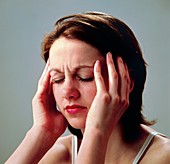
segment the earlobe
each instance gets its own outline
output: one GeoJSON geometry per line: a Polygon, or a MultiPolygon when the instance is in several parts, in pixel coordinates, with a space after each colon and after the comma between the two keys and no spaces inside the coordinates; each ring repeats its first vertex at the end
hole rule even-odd
{"type": "Polygon", "coordinates": [[[56,105],[57,112],[58,110],[60,113],[60,110],[57,104],[56,105]]]}

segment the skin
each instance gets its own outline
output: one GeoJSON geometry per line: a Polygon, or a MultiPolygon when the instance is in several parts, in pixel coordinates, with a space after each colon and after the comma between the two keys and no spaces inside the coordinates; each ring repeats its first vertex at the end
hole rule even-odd
{"type": "Polygon", "coordinates": [[[95,84],[93,68],[96,60],[105,61],[98,50],[82,42],[78,42],[75,40],[68,40],[64,38],[60,38],[54,42],[50,50],[50,74],[52,78],[53,91],[56,102],[62,114],[73,127],[80,129],[84,129],[87,115],[93,100],[96,94],[96,84],[95,84]],[[84,109],[79,111],[75,114],[69,114],[65,108],[69,105],[81,105],[84,109]],[[60,96],[57,94],[60,93],[60,96]]]}
{"type": "MultiPolygon", "coordinates": [[[[54,42],[50,50],[50,55],[49,60],[39,81],[37,91],[32,101],[34,123],[32,128],[28,132],[23,141],[6,163],[71,163],[71,136],[61,137],[67,126],[68,122],[74,127],[82,130],[83,134],[83,138],[79,147],[78,157],[76,161],[77,164],[112,163],[131,163],[140,149],[149,133],[154,130],[142,125],[141,126],[141,132],[142,134],[139,140],[130,144],[126,144],[122,138],[119,121],[121,117],[126,110],[129,104],[129,94],[133,88],[133,81],[130,79],[127,67],[120,57],[118,57],[116,62],[118,66],[118,70],[116,71],[111,53],[107,53],[105,61],[98,50],[91,46],[79,40],[71,40],[61,37],[54,42]],[[67,113],[66,106],[71,104],[78,104],[84,107],[74,114],[67,113]],[[91,81],[81,81],[82,75],[84,79],[91,77],[91,81]],[[56,110],[56,102],[60,110],[60,112],[56,110]]],[[[150,163],[150,159],[154,163],[168,163],[170,160],[170,143],[169,139],[160,136],[156,136],[143,158],[142,157],[141,163],[150,163]],[[158,155],[158,152],[163,152],[158,155]]]]}
{"type": "MultiPolygon", "coordinates": [[[[107,53],[107,60],[106,58],[107,67],[104,67],[104,58],[102,57],[100,52],[95,48],[83,42],[76,40],[69,40],[65,38],[58,38],[53,44],[50,50],[50,55],[49,59],[50,65],[50,74],[52,78],[53,90],[55,100],[62,114],[73,127],[81,129],[85,136],[92,131],[96,131],[96,126],[100,134],[105,135],[105,139],[107,142],[112,132],[119,120],[122,115],[127,108],[129,103],[129,94],[131,90],[130,86],[130,79],[127,67],[123,62],[120,56],[117,60],[118,64],[118,69],[121,75],[120,79],[122,86],[118,90],[118,75],[114,66],[111,53],[107,53]],[[78,104],[86,108],[85,110],[81,110],[77,113],[73,115],[68,114],[65,108],[69,104],[78,104]],[[106,78],[104,79],[101,73],[106,74],[108,68],[108,75],[111,77],[108,82],[106,78]],[[79,79],[84,77],[87,78],[92,77],[92,81],[84,82],[79,79]],[[108,89],[104,84],[108,84],[108,89]],[[103,65],[103,71],[100,69],[103,65]],[[57,95],[60,93],[60,96],[57,95]],[[101,102],[100,104],[97,102],[101,102]]],[[[81,148],[80,152],[85,149],[81,148]]],[[[104,155],[106,153],[101,153],[104,155]]],[[[103,155],[102,161],[104,159],[103,155]]],[[[85,143],[87,142],[83,140],[85,143]]],[[[105,149],[106,152],[106,146],[105,149]]]]}

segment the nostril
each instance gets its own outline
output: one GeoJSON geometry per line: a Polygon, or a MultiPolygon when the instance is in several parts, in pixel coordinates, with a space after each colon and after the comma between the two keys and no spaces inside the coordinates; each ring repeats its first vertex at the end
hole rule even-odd
{"type": "Polygon", "coordinates": [[[68,100],[72,99],[76,99],[79,98],[80,94],[78,90],[75,88],[71,88],[73,89],[69,89],[63,90],[64,94],[64,98],[68,99],[68,100]]]}
{"type": "Polygon", "coordinates": [[[75,97],[72,95],[70,95],[69,98],[72,99],[75,97]]]}

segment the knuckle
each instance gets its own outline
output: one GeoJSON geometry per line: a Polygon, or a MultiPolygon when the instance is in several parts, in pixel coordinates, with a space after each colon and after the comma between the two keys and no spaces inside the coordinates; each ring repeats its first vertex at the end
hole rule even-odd
{"type": "Polygon", "coordinates": [[[112,100],[113,104],[118,104],[120,101],[120,97],[117,95],[116,94],[112,100]]]}
{"type": "Polygon", "coordinates": [[[102,76],[100,75],[99,74],[96,78],[97,81],[102,81],[102,76]]]}
{"type": "Polygon", "coordinates": [[[118,74],[115,72],[113,72],[112,75],[113,79],[116,80],[118,79],[118,74]]]}
{"type": "Polygon", "coordinates": [[[128,108],[130,103],[129,104],[129,99],[126,104],[126,108],[128,108]]]}
{"type": "Polygon", "coordinates": [[[122,75],[123,79],[125,79],[127,82],[128,78],[128,77],[126,73],[123,73],[122,75]]]}
{"type": "Polygon", "coordinates": [[[102,101],[106,103],[109,103],[111,98],[110,99],[110,95],[106,93],[105,93],[103,94],[102,95],[102,101]]]}
{"type": "Polygon", "coordinates": [[[125,98],[121,100],[121,104],[122,106],[126,106],[127,101],[126,100],[125,98]]]}
{"type": "Polygon", "coordinates": [[[130,79],[127,73],[124,73],[122,76],[123,78],[127,83],[128,85],[130,83],[130,79]]]}
{"type": "Polygon", "coordinates": [[[129,100],[128,100],[125,98],[124,97],[121,101],[121,106],[125,108],[127,108],[129,105],[129,100]]]}

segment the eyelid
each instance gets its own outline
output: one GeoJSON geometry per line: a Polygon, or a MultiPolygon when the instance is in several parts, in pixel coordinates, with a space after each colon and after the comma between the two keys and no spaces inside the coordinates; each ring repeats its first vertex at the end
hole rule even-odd
{"type": "Polygon", "coordinates": [[[50,72],[51,77],[56,77],[54,76],[60,77],[61,76],[65,76],[64,73],[61,72],[57,70],[53,69],[51,69],[50,72]]]}
{"type": "Polygon", "coordinates": [[[56,73],[51,76],[52,77],[52,81],[59,80],[61,80],[65,78],[65,75],[56,73]]]}
{"type": "Polygon", "coordinates": [[[58,83],[58,84],[64,80],[66,78],[62,77],[64,78],[52,78],[52,82],[54,83],[58,83]]]}
{"type": "Polygon", "coordinates": [[[86,79],[93,78],[94,76],[93,72],[91,75],[91,73],[89,74],[78,74],[75,76],[79,78],[86,79]]]}
{"type": "Polygon", "coordinates": [[[77,76],[77,78],[79,81],[86,82],[90,82],[94,80],[94,75],[92,78],[91,76],[86,78],[84,78],[77,76]]]}
{"type": "Polygon", "coordinates": [[[77,74],[77,77],[84,78],[84,79],[93,77],[95,75],[89,75],[77,74]]]}
{"type": "Polygon", "coordinates": [[[65,74],[64,73],[59,71],[60,70],[55,69],[51,69],[50,72],[51,77],[55,77],[53,76],[57,75],[61,76],[65,74]]]}

